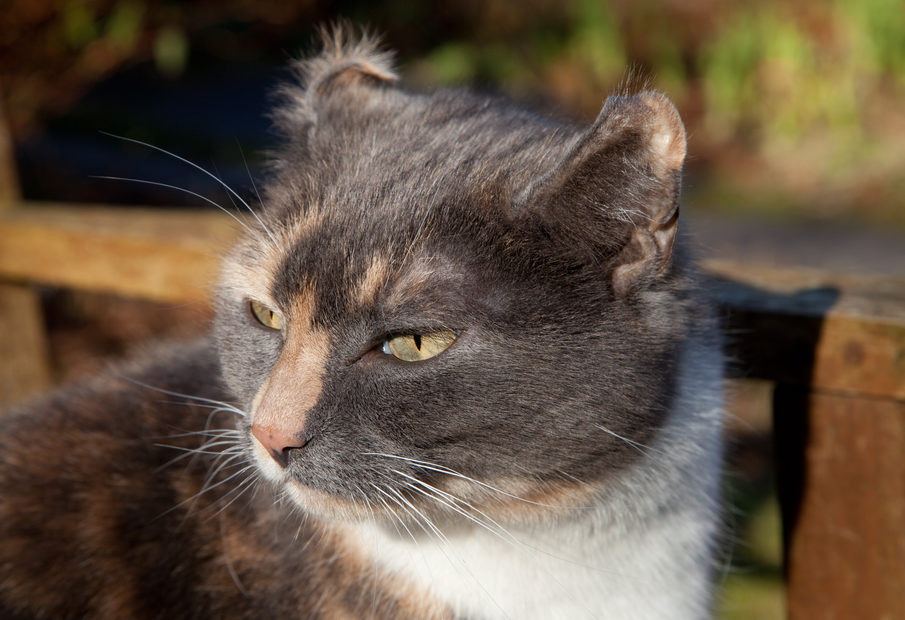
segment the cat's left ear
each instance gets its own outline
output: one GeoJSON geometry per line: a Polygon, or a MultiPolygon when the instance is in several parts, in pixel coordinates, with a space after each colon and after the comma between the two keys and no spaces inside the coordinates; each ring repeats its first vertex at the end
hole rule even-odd
{"type": "Polygon", "coordinates": [[[623,298],[665,272],[669,266],[677,230],[682,167],[686,153],[686,138],[683,124],[673,104],[662,94],[650,91],[628,96],[613,96],[608,99],[594,124],[552,171],[527,190],[522,199],[530,210],[541,216],[559,239],[576,250],[591,254],[598,263],[602,257],[611,267],[611,283],[614,294],[623,298]]]}
{"type": "Polygon", "coordinates": [[[297,62],[292,66],[296,77],[295,83],[285,85],[276,92],[284,101],[274,114],[274,119],[287,135],[298,135],[298,130],[317,123],[319,115],[332,106],[341,109],[363,106],[379,89],[395,85],[398,77],[393,68],[392,53],[381,50],[378,39],[364,32],[356,33],[350,25],[338,24],[320,31],[321,54],[297,62]]]}

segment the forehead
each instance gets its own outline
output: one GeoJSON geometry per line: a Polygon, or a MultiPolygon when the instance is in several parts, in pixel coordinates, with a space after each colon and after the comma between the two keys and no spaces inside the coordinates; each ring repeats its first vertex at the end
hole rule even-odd
{"type": "MultiPolygon", "coordinates": [[[[268,213],[281,238],[278,261],[271,261],[270,295],[281,307],[288,307],[301,291],[316,298],[316,314],[324,319],[335,318],[374,302],[380,293],[395,292],[397,298],[409,297],[438,283],[453,285],[464,277],[467,263],[476,258],[472,238],[492,228],[506,229],[501,211],[503,186],[522,186],[549,167],[569,145],[567,131],[519,111],[488,106],[487,101],[467,98],[419,97],[392,94],[382,105],[360,112],[341,114],[314,126],[301,144],[291,144],[283,153],[268,198],[268,213]]],[[[485,255],[491,247],[478,250],[485,255]]]]}

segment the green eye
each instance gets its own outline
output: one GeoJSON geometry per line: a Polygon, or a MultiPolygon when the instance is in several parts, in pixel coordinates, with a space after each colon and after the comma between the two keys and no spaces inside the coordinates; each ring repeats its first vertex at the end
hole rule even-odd
{"type": "Polygon", "coordinates": [[[275,330],[282,330],[283,322],[281,315],[259,302],[255,301],[250,301],[250,309],[252,314],[260,324],[268,328],[275,330]]]}
{"type": "Polygon", "coordinates": [[[406,334],[389,337],[384,343],[382,349],[384,354],[391,355],[403,361],[412,362],[425,360],[436,356],[448,348],[455,340],[457,336],[456,332],[452,330],[442,330],[421,334],[406,334]]]}

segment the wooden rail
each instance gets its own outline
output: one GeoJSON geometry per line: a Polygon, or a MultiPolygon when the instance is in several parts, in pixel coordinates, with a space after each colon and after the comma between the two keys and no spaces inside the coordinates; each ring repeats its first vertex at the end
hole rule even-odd
{"type": "Polygon", "coordinates": [[[219,258],[237,236],[238,224],[222,213],[206,211],[80,205],[76,208],[70,205],[29,203],[21,208],[0,210],[0,280],[38,283],[62,287],[112,293],[154,301],[181,302],[207,299],[216,274],[219,258]]]}
{"type": "MultiPolygon", "coordinates": [[[[712,261],[705,264],[713,293],[724,308],[734,375],[775,381],[774,418],[784,528],[789,612],[792,618],[905,618],[905,280],[842,276],[813,271],[769,270],[712,261]]],[[[0,303],[34,283],[108,292],[160,301],[204,300],[217,269],[217,257],[237,234],[237,226],[223,214],[197,211],[24,204],[9,199],[10,208],[0,210],[0,296],[0,303]]],[[[0,332],[22,331],[22,312],[37,316],[33,300],[12,313],[0,311],[0,332]]],[[[40,327],[36,337],[15,352],[16,365],[40,373],[41,360],[25,364],[26,351],[41,351],[40,327]]],[[[15,376],[0,387],[23,381],[15,376]]]]}
{"type": "Polygon", "coordinates": [[[858,619],[905,618],[905,280],[835,275],[813,271],[765,270],[712,262],[708,264],[714,294],[726,310],[726,324],[736,375],[768,379],[775,382],[773,407],[778,486],[783,520],[789,618],[847,618],[858,619]]]}

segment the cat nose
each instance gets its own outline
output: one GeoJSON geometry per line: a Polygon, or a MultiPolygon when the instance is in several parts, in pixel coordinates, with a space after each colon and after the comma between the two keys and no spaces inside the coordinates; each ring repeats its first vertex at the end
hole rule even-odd
{"type": "Polygon", "coordinates": [[[288,466],[290,450],[304,447],[308,441],[295,433],[291,433],[282,429],[274,428],[263,425],[253,425],[251,430],[255,438],[265,447],[272,457],[280,466],[284,468],[288,466]]]}

